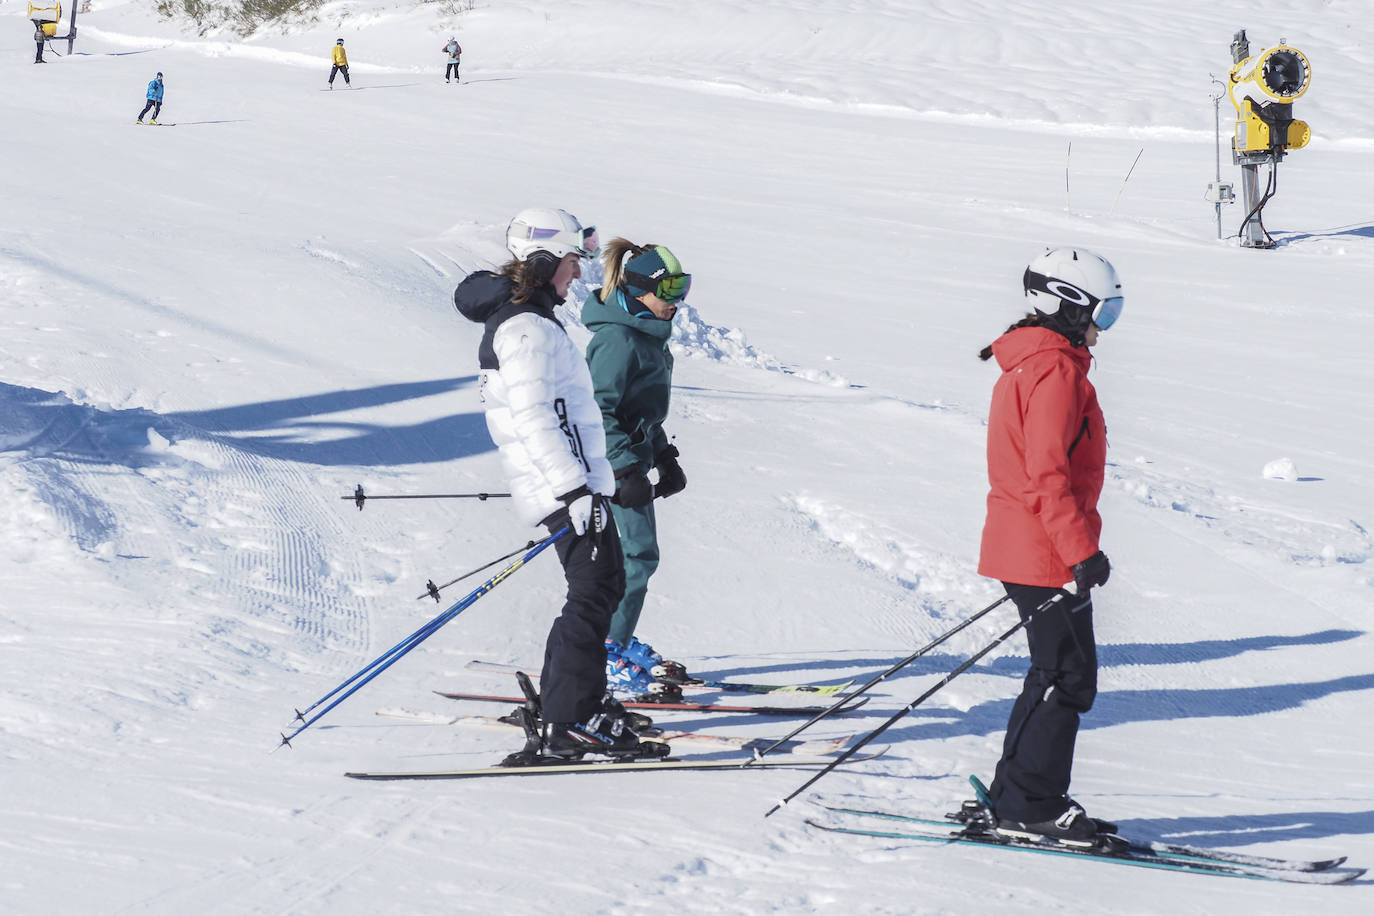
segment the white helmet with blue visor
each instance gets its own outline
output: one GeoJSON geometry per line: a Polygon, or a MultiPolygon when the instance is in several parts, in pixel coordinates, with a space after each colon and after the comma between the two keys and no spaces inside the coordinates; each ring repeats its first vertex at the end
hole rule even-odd
{"type": "Polygon", "coordinates": [[[519,261],[524,261],[537,252],[547,252],[559,258],[571,253],[587,259],[595,255],[599,245],[595,226],[583,227],[576,217],[564,210],[551,208],[530,208],[521,211],[510,221],[506,236],[507,248],[519,261]]]}
{"type": "Polygon", "coordinates": [[[1030,262],[1023,275],[1023,287],[1026,295],[1037,301],[1045,301],[1045,307],[1035,306],[1038,313],[1060,316],[1072,327],[1086,331],[1089,320],[1100,330],[1108,330],[1120,317],[1124,304],[1122,285],[1114,268],[1106,259],[1090,251],[1076,248],[1052,248],[1030,262]]]}

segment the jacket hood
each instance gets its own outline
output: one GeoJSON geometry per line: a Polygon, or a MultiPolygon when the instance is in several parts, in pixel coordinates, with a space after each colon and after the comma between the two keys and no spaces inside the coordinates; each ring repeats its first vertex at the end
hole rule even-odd
{"type": "Polygon", "coordinates": [[[993,355],[1003,372],[1010,371],[1033,356],[1042,353],[1058,351],[1079,364],[1085,372],[1090,366],[1092,357],[1087,347],[1075,347],[1059,332],[1041,327],[1022,327],[1005,333],[992,344],[993,355]]]}
{"type": "Polygon", "coordinates": [[[594,290],[585,300],[581,314],[582,322],[587,329],[594,333],[602,326],[618,324],[658,340],[667,340],[672,336],[672,321],[660,319],[648,313],[642,316],[631,315],[626,308],[623,290],[617,289],[607,302],[603,303],[599,298],[599,290],[594,290]]]}
{"type": "Polygon", "coordinates": [[[499,308],[509,302],[514,285],[509,278],[487,271],[478,271],[469,275],[459,284],[454,293],[454,305],[460,314],[472,321],[480,323],[484,322],[499,308]]]}

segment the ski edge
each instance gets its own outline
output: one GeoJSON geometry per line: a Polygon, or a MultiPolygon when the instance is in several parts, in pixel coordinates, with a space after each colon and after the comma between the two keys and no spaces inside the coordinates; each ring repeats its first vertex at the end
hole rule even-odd
{"type": "MultiPolygon", "coordinates": [[[[489,777],[510,777],[544,775],[566,775],[617,772],[637,772],[683,770],[722,770],[809,769],[834,765],[835,761],[827,758],[775,760],[751,758],[727,760],[668,759],[621,762],[595,760],[587,762],[514,767],[495,766],[460,770],[420,772],[380,772],[352,771],[342,774],[349,778],[374,781],[433,780],[453,780],[489,777]]],[[[864,762],[882,756],[888,748],[883,748],[873,753],[850,758],[844,764],[864,762]]]]}
{"type": "MultiPolygon", "coordinates": [[[[1262,856],[1211,848],[1155,842],[1142,842],[1123,836],[1133,850],[1163,855],[1221,862],[1277,870],[1308,872],[1327,871],[1338,867],[1348,861],[1346,856],[1323,860],[1303,860],[1262,856]]],[[[955,828],[956,822],[946,819],[927,818],[884,811],[829,805],[820,805],[827,810],[838,813],[935,826],[955,828]]]]}
{"type": "MultiPolygon", "coordinates": [[[[683,688],[766,695],[771,694],[810,694],[820,696],[837,696],[853,685],[854,680],[850,679],[842,683],[828,684],[814,684],[810,683],[787,685],[712,680],[692,677],[681,680],[666,681],[683,688]]],[[[519,671],[530,671],[528,667],[479,659],[467,661],[464,667],[470,670],[513,674],[519,671]]]]}
{"type": "Polygon", "coordinates": [[[941,832],[883,830],[848,827],[823,823],[809,818],[804,822],[812,827],[834,833],[881,838],[989,847],[1008,850],[1078,858],[1122,865],[1196,874],[1302,884],[1332,885],[1346,883],[1364,874],[1366,869],[1331,870],[1310,872],[1285,869],[1272,869],[1219,861],[1206,861],[1157,855],[1137,850],[1119,855],[1062,847],[1043,847],[1010,841],[1005,842],[960,835],[957,829],[941,832]]]}
{"type": "MultiPolygon", "coordinates": [[[[680,703],[661,703],[630,700],[621,702],[626,708],[644,710],[716,713],[727,713],[798,717],[818,715],[826,711],[826,707],[810,706],[793,707],[680,703]]],[[[526,700],[522,697],[517,697],[442,691],[436,689],[435,694],[449,699],[472,701],[510,703],[521,706],[526,700]]],[[[855,711],[867,703],[870,698],[863,696],[854,698],[838,708],[833,714],[845,714],[855,711]]]]}
{"type": "MultiPolygon", "coordinates": [[[[430,725],[479,726],[507,728],[519,728],[516,724],[494,716],[434,714],[397,708],[385,708],[374,711],[377,716],[430,725]]],[[[751,736],[746,737],[712,734],[700,732],[665,730],[654,738],[671,743],[677,741],[747,751],[769,747],[774,743],[773,739],[751,736]]],[[[776,749],[775,752],[806,756],[820,756],[838,753],[854,739],[854,733],[832,738],[808,740],[793,740],[776,749]]]]}

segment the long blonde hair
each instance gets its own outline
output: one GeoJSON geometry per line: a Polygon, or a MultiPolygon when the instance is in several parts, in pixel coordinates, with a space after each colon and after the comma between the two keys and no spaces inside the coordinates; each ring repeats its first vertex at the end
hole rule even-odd
{"type": "Polygon", "coordinates": [[[603,246],[601,257],[604,265],[603,284],[599,294],[600,301],[605,303],[616,289],[622,286],[622,265],[627,261],[657,247],[654,243],[641,246],[617,236],[603,246]]]}

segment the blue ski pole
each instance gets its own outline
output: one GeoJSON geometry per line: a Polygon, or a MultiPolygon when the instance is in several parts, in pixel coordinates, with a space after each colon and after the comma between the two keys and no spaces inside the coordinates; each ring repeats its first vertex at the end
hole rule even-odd
{"type": "Polygon", "coordinates": [[[282,734],[281,744],[289,747],[291,740],[389,667],[448,622],[469,607],[546,548],[569,532],[570,528],[565,526],[540,542],[518,559],[383,654],[303,711],[296,711],[297,720],[305,720],[290,735],[282,734]],[[308,720],[304,715],[345,689],[349,688],[308,720]]]}

